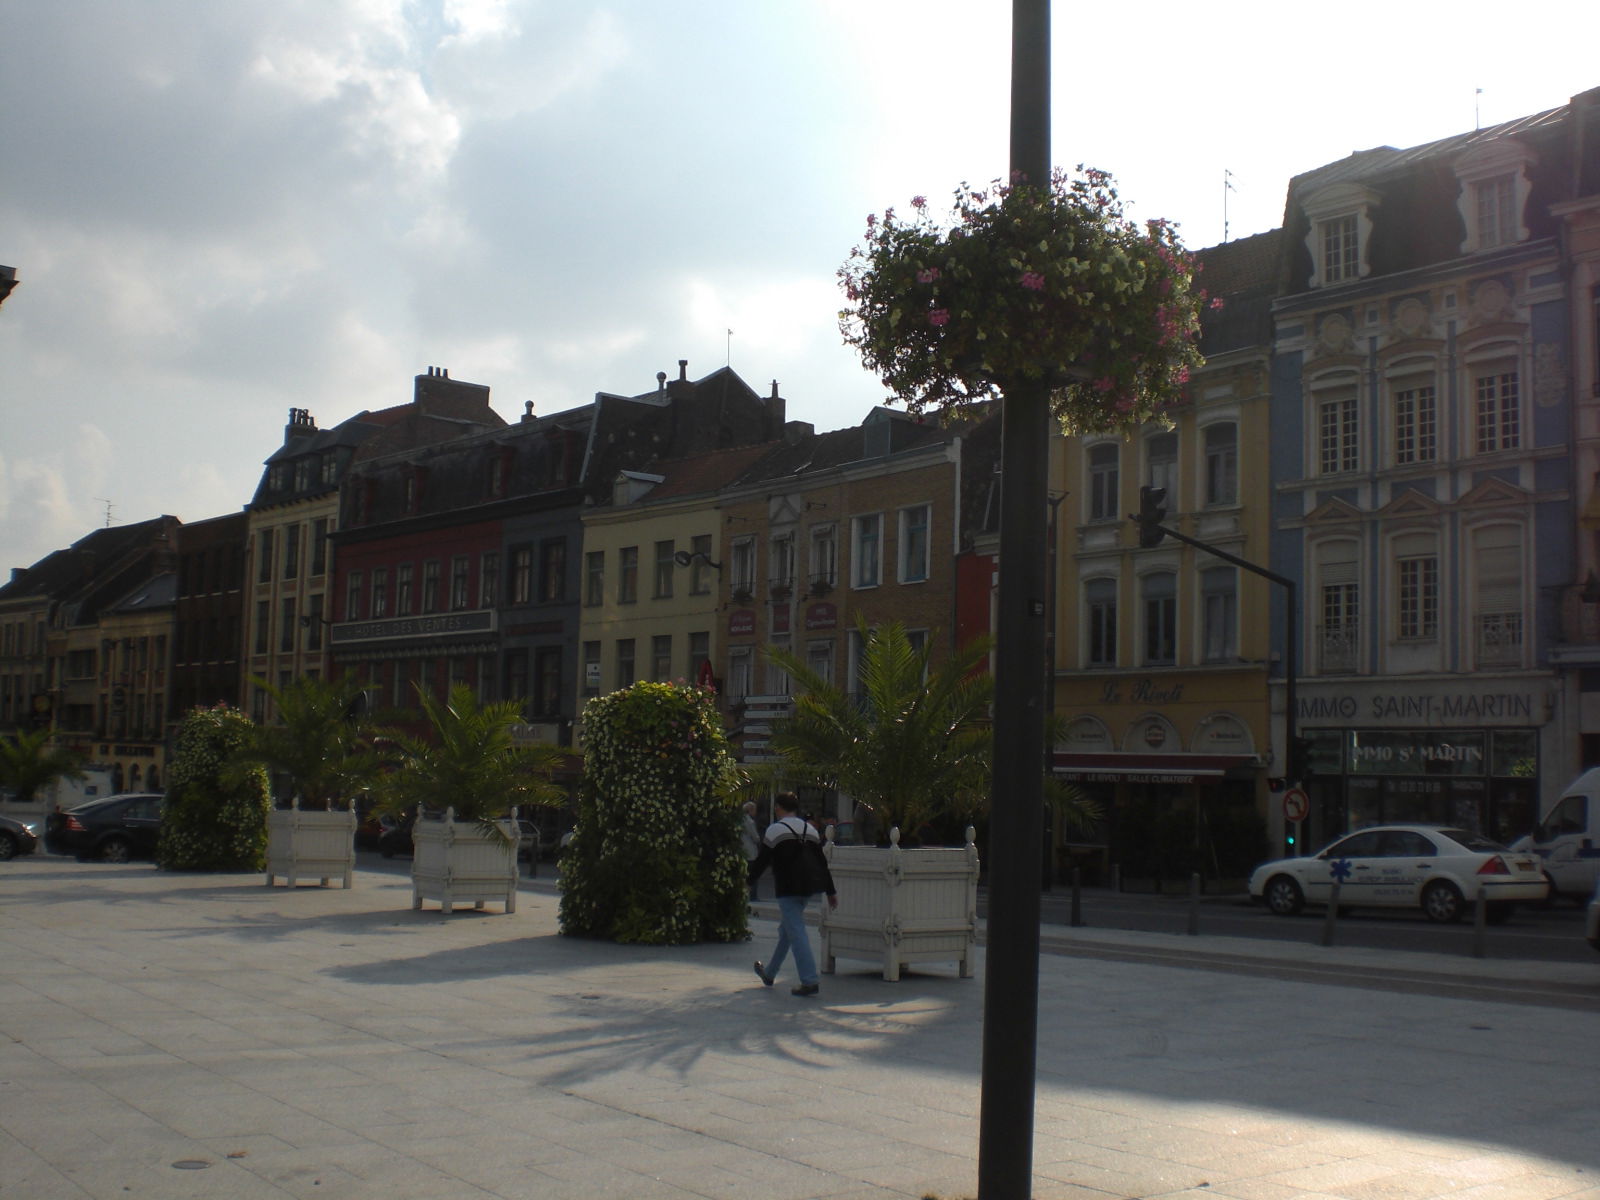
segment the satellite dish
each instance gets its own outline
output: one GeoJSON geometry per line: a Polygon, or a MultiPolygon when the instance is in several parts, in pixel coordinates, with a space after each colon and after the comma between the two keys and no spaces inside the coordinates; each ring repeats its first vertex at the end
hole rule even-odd
{"type": "Polygon", "coordinates": [[[691,564],[692,556],[688,551],[678,550],[673,554],[673,560],[679,567],[687,567],[691,564]]]}

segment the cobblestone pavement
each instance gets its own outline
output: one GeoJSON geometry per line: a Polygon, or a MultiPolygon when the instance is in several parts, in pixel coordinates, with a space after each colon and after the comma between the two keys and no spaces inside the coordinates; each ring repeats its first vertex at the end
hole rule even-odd
{"type": "MultiPolygon", "coordinates": [[[[405,877],[361,869],[352,890],[264,887],[258,875],[182,875],[39,856],[0,864],[0,1196],[10,1200],[225,1198],[765,1198],[964,1197],[975,1193],[982,983],[933,966],[888,985],[864,963],[844,962],[812,1001],[762,987],[749,968],[776,934],[767,906],[758,906],[753,943],[648,949],[566,939],[557,932],[557,899],[548,881],[525,882],[517,913],[412,911],[405,877]]],[[[1248,1200],[1543,1200],[1600,1196],[1593,1051],[1600,1042],[1600,964],[1542,967],[1165,935],[1052,930],[1042,964],[1035,1163],[1038,1198],[1220,1196],[1248,1200]],[[1388,976],[1427,977],[1497,979],[1504,999],[1385,988],[1388,976]],[[1548,985],[1593,1005],[1519,1003],[1548,985]],[[1341,987],[1293,969],[1342,967],[1341,987]]]]}

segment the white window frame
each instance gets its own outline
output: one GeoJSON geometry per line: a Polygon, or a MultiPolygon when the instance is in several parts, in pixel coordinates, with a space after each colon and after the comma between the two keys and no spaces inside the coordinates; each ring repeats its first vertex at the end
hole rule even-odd
{"type": "Polygon", "coordinates": [[[833,522],[812,526],[810,533],[810,564],[809,583],[813,591],[825,591],[837,586],[837,527],[833,522]]]}
{"type": "Polygon", "coordinates": [[[793,588],[795,555],[794,550],[795,538],[792,532],[772,534],[769,544],[769,587],[775,597],[781,598],[788,595],[793,588]]]}
{"type": "Polygon", "coordinates": [[[1313,433],[1315,441],[1317,475],[1347,474],[1359,470],[1361,440],[1359,394],[1355,382],[1347,385],[1313,392],[1316,423],[1313,433]]]}
{"type": "Polygon", "coordinates": [[[730,548],[730,589],[733,594],[753,597],[755,589],[757,540],[754,535],[746,535],[733,539],[730,548]]]}
{"type": "Polygon", "coordinates": [[[1503,137],[1468,152],[1456,160],[1454,168],[1458,184],[1456,203],[1465,235],[1460,246],[1460,253],[1472,254],[1494,250],[1526,241],[1531,236],[1524,219],[1531,191],[1530,168],[1536,164],[1536,153],[1528,146],[1503,137]]]}
{"type": "Polygon", "coordinates": [[[1200,573],[1201,613],[1201,661],[1210,663],[1233,662],[1239,657],[1239,590],[1237,569],[1230,566],[1204,568],[1200,573]]]}
{"type": "Polygon", "coordinates": [[[1146,479],[1149,487],[1166,489],[1169,505],[1177,506],[1179,498],[1178,458],[1179,450],[1179,440],[1176,430],[1164,430],[1150,435],[1145,439],[1146,479]]]}
{"type": "Polygon", "coordinates": [[[1437,552],[1398,555],[1395,561],[1395,634],[1398,642],[1424,642],[1437,641],[1439,634],[1440,592],[1440,568],[1437,552]]]}
{"type": "Polygon", "coordinates": [[[1524,423],[1521,398],[1522,390],[1519,370],[1515,359],[1498,363],[1474,365],[1471,372],[1472,445],[1476,454],[1484,455],[1522,449],[1524,423]]]}
{"type": "Polygon", "coordinates": [[[882,583],[883,512],[858,515],[852,518],[851,585],[853,589],[865,589],[878,587],[882,583]]]}
{"type": "Polygon", "coordinates": [[[932,504],[927,502],[902,508],[898,514],[898,581],[903,584],[927,582],[931,572],[932,550],[932,504]]]}
{"type": "Polygon", "coordinates": [[[1117,521],[1121,519],[1119,499],[1121,447],[1112,442],[1101,442],[1086,449],[1086,470],[1089,482],[1086,519],[1091,522],[1117,521]]]}
{"type": "Polygon", "coordinates": [[[1303,198],[1302,203],[1308,226],[1305,244],[1313,265],[1309,286],[1316,288],[1349,283],[1365,277],[1371,271],[1367,260],[1372,228],[1370,212],[1378,206],[1380,196],[1359,184],[1344,183],[1327,186],[1303,198]]]}
{"type": "Polygon", "coordinates": [[[833,680],[834,650],[834,640],[829,639],[808,642],[806,650],[806,666],[825,682],[831,684],[833,680]]]}
{"type": "Polygon", "coordinates": [[[1239,503],[1238,472],[1238,447],[1239,427],[1235,421],[1219,421],[1205,426],[1202,432],[1202,444],[1205,461],[1205,503],[1207,507],[1233,507],[1239,503]]]}
{"type": "Polygon", "coordinates": [[[1141,576],[1139,580],[1142,652],[1142,666],[1175,666],[1178,661],[1178,579],[1175,571],[1157,571],[1141,576]],[[1156,591],[1158,583],[1162,585],[1162,591],[1156,591]],[[1163,639],[1169,644],[1161,645],[1163,639]]]}
{"type": "Polygon", "coordinates": [[[728,671],[726,683],[726,693],[730,702],[739,703],[752,693],[753,683],[753,649],[747,645],[730,648],[728,658],[728,671]]]}
{"type": "Polygon", "coordinates": [[[1438,455],[1439,413],[1437,388],[1431,377],[1412,377],[1391,381],[1390,388],[1393,429],[1393,461],[1398,467],[1436,462],[1438,455]]]}
{"type": "Polygon", "coordinates": [[[1085,603],[1083,662],[1090,667],[1116,666],[1118,661],[1118,619],[1119,581],[1114,577],[1085,579],[1083,593],[1085,603]],[[1097,646],[1103,646],[1106,652],[1096,655],[1097,646]]]}

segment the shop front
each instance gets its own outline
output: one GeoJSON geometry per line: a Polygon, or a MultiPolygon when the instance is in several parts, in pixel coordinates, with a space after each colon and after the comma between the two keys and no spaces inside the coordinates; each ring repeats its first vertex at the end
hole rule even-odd
{"type": "Polygon", "coordinates": [[[1266,844],[1266,755],[1260,730],[1265,724],[1265,682],[1258,676],[1205,681],[1193,679],[1167,684],[1145,680],[1103,684],[1096,706],[1074,708],[1055,747],[1052,762],[1055,779],[1079,789],[1105,813],[1102,827],[1089,838],[1064,828],[1054,832],[1058,870],[1084,867],[1087,877],[1115,878],[1129,889],[1185,885],[1193,872],[1206,881],[1239,878],[1260,858],[1266,844]]]}
{"type": "Polygon", "coordinates": [[[1310,742],[1309,812],[1294,843],[1296,828],[1276,812],[1278,843],[1294,853],[1312,852],[1344,833],[1378,824],[1435,824],[1465,828],[1507,843],[1530,831],[1537,820],[1543,785],[1560,786],[1566,767],[1556,740],[1558,695],[1551,681],[1541,678],[1476,687],[1433,680],[1301,685],[1299,699],[1299,734],[1310,742]]]}

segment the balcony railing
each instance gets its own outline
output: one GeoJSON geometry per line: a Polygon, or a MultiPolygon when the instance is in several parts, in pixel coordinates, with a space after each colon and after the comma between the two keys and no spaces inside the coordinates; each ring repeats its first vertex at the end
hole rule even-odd
{"type": "Polygon", "coordinates": [[[1481,666],[1521,666],[1523,653],[1523,614],[1519,612],[1478,614],[1476,630],[1476,663],[1481,666]]]}
{"type": "Polygon", "coordinates": [[[1325,674],[1352,673],[1357,669],[1358,657],[1358,628],[1354,622],[1318,627],[1318,672],[1325,674]]]}

